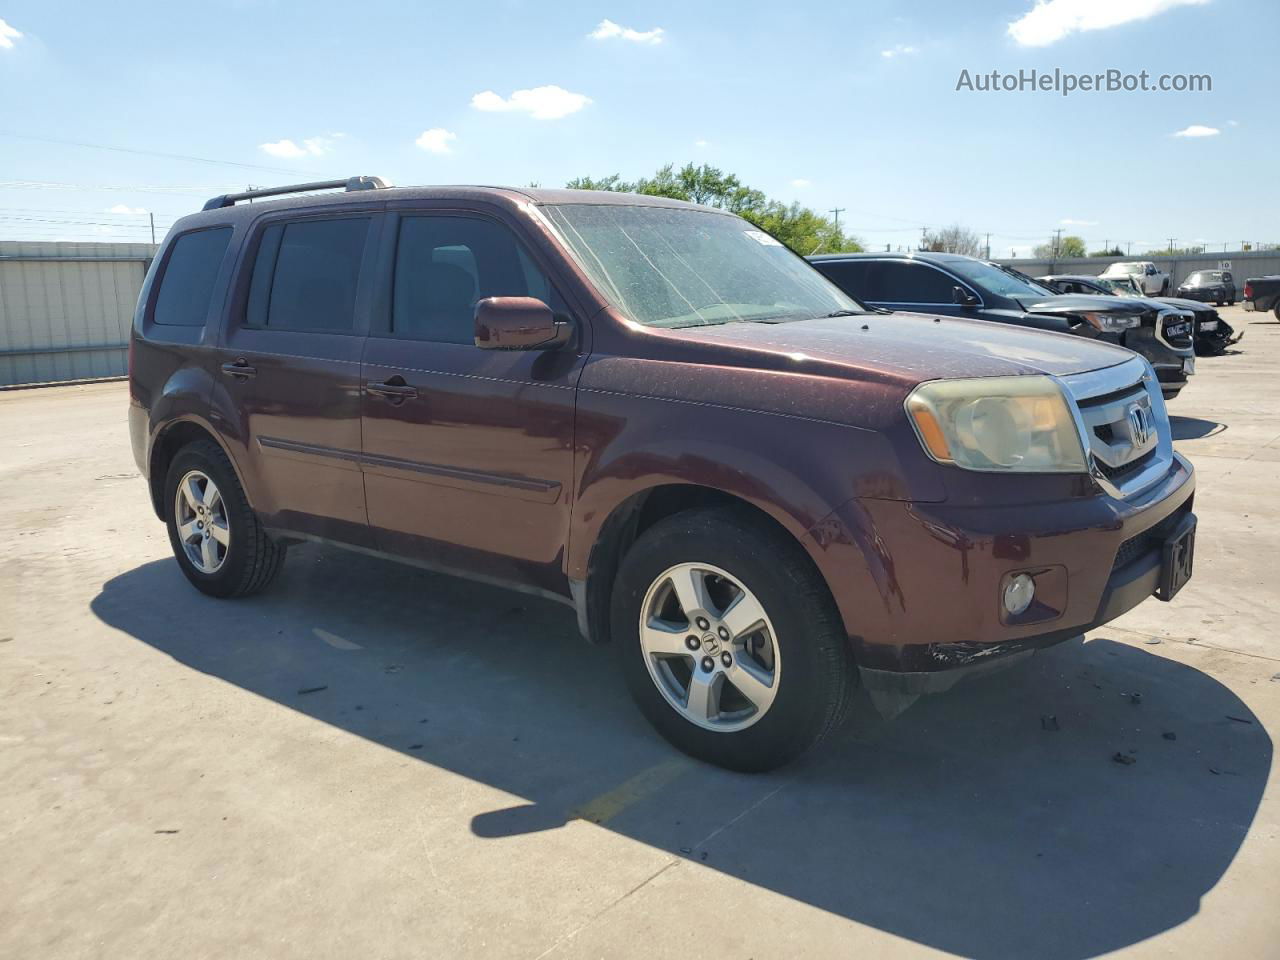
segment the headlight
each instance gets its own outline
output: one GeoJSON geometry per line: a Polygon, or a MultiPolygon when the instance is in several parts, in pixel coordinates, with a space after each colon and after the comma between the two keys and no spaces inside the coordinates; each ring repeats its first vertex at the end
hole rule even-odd
{"type": "Polygon", "coordinates": [[[917,386],[904,403],[926,453],[938,461],[977,471],[1008,472],[1086,473],[1088,468],[1079,431],[1062,390],[1052,378],[1041,376],[1003,377],[933,381],[917,386]]]}
{"type": "Polygon", "coordinates": [[[1087,312],[1082,314],[1083,319],[1100,332],[1117,332],[1140,326],[1142,318],[1138,315],[1126,314],[1115,314],[1099,312],[1087,312]]]}

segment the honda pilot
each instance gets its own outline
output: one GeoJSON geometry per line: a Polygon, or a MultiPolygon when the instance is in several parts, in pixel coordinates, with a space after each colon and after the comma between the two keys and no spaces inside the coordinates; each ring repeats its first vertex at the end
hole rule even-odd
{"type": "Polygon", "coordinates": [[[738,770],[769,770],[795,757],[839,725],[860,682],[886,714],[968,675],[1102,625],[1151,596],[1170,601],[1192,574],[1194,469],[1174,451],[1159,382],[1146,358],[1103,341],[948,316],[880,314],[863,308],[766,232],[727,212],[661,198],[583,191],[465,187],[391,188],[371,177],[220,195],[174,225],[147,274],[130,337],[130,427],[134,454],[181,571],[196,589],[218,598],[244,597],[269,585],[296,543],[322,541],[549,597],[571,607],[587,640],[612,647],[635,702],[662,735],[691,755],[738,770]]]}

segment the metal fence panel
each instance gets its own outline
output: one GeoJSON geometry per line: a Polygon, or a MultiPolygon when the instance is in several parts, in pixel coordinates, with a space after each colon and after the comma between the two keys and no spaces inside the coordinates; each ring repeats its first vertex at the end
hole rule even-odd
{"type": "Polygon", "coordinates": [[[36,243],[0,241],[0,386],[97,378],[125,375],[127,364],[127,336],[142,282],[155,248],[149,244],[88,243],[36,243]]]}

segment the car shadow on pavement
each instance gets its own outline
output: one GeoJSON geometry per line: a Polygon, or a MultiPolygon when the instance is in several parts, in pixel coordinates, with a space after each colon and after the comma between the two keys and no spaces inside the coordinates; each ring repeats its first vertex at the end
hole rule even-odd
{"type": "Polygon", "coordinates": [[[1169,415],[1172,437],[1175,441],[1179,440],[1200,439],[1221,434],[1228,429],[1227,425],[1220,422],[1200,418],[1175,415],[1169,415]]]}
{"type": "Polygon", "coordinates": [[[630,703],[609,651],[583,643],[568,607],[310,544],[292,551],[283,576],[269,594],[236,603],[212,600],[192,591],[170,559],[147,564],[107,582],[91,605],[98,617],[185,665],[395,751],[525,798],[515,806],[461,817],[458,827],[492,839],[561,827],[576,817],[799,901],[935,948],[977,958],[1086,958],[1140,941],[1188,920],[1231,863],[1258,809],[1273,751],[1267,730],[1234,694],[1207,674],[1159,655],[1161,646],[1138,648],[1104,639],[1059,646],[1023,664],[922,701],[890,724],[877,721],[864,700],[850,729],[787,769],[766,776],[739,776],[683,759],[654,734],[630,703]]]}

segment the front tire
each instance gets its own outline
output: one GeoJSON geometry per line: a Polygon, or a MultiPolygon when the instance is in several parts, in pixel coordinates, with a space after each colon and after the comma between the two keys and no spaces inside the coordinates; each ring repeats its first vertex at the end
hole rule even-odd
{"type": "Polygon", "coordinates": [[[167,471],[163,495],[170,543],[182,572],[197,589],[209,595],[222,598],[249,595],[266,587],[279,574],[287,548],[268,537],[248,502],[228,457],[216,443],[205,439],[185,446],[174,457],[167,471]]]}
{"type": "Polygon", "coordinates": [[[636,704],[660,733],[677,748],[703,761],[742,772],[762,772],[789,763],[837,727],[848,709],[856,674],[847,638],[830,594],[805,552],[791,538],[733,507],[685,511],[658,522],[640,537],[622,560],[612,595],[611,634],[621,667],[636,704]]]}

